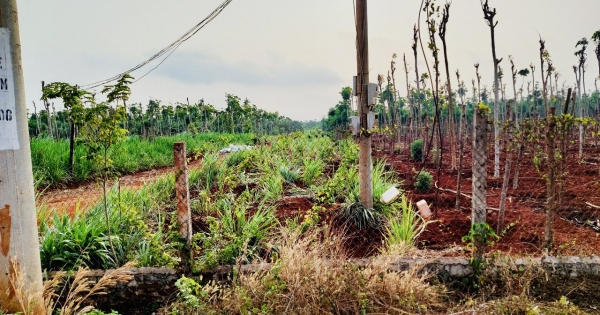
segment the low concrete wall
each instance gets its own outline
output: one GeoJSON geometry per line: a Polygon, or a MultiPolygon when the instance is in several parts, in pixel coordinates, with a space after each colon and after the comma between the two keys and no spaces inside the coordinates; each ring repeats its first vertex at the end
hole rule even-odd
{"type": "MultiPolygon", "coordinates": [[[[174,297],[177,291],[174,284],[181,275],[177,270],[165,268],[131,268],[129,270],[134,279],[128,283],[123,283],[114,288],[110,294],[96,298],[97,305],[103,309],[112,309],[116,310],[137,308],[147,310],[152,309],[154,304],[157,308],[166,301],[174,297]]],[[[577,257],[545,257],[543,258],[526,258],[506,259],[487,266],[493,271],[501,268],[521,271],[532,268],[542,268],[550,275],[558,277],[567,282],[571,279],[582,277],[597,278],[600,274],[600,257],[583,258],[577,257]]],[[[444,258],[428,259],[422,258],[410,259],[397,259],[389,264],[389,271],[402,271],[416,268],[431,275],[436,275],[444,279],[460,279],[473,274],[473,268],[468,258],[444,258]]],[[[215,280],[227,282],[236,266],[221,266],[194,276],[195,277],[202,276],[203,281],[215,280]]],[[[270,264],[238,265],[239,272],[244,273],[270,270],[270,264]]],[[[370,259],[354,259],[347,262],[362,267],[369,265],[370,259]]],[[[90,275],[97,281],[104,275],[105,271],[97,270],[90,275]]]]}

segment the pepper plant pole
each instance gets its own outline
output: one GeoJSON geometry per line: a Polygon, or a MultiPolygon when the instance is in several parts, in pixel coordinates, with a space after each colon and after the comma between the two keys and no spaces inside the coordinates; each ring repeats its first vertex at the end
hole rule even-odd
{"type": "Polygon", "coordinates": [[[360,190],[360,201],[366,208],[373,208],[372,169],[371,145],[372,140],[368,130],[367,115],[369,112],[368,95],[369,73],[368,33],[367,4],[367,0],[356,0],[356,24],[357,36],[356,40],[357,52],[357,69],[358,74],[357,79],[358,113],[360,120],[360,130],[358,138],[359,146],[359,168],[360,190]]]}
{"type": "Polygon", "coordinates": [[[14,114],[0,121],[0,304],[4,311],[11,313],[45,314],[42,296],[43,288],[37,226],[29,136],[27,122],[27,113],[21,55],[21,49],[16,0],[0,0],[0,33],[2,39],[0,45],[0,105],[5,114],[14,109],[14,114]]]}

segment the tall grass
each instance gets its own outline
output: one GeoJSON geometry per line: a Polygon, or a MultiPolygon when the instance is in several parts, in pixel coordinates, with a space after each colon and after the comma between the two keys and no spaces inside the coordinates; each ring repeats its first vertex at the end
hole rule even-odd
{"type": "Polygon", "coordinates": [[[399,208],[400,215],[390,218],[386,226],[385,241],[385,250],[390,253],[394,253],[401,254],[415,245],[416,240],[424,230],[427,224],[416,212],[411,202],[407,198],[403,194],[399,203],[392,205],[399,208]]]}
{"type": "MultiPolygon", "coordinates": [[[[142,259],[144,263],[156,266],[163,266],[174,263],[168,254],[169,244],[165,244],[164,239],[160,239],[162,231],[158,226],[161,222],[160,217],[166,203],[170,200],[174,190],[174,181],[172,176],[157,179],[154,183],[145,186],[134,191],[126,189],[119,192],[115,186],[107,196],[107,202],[109,213],[109,225],[111,230],[112,240],[115,249],[114,254],[109,246],[108,228],[104,216],[104,208],[101,202],[97,204],[85,213],[78,213],[72,218],[65,214],[61,215],[55,213],[52,217],[40,217],[40,253],[43,269],[50,270],[68,270],[84,267],[95,269],[104,269],[118,267],[132,260],[138,260],[140,255],[147,255],[142,259]],[[148,253],[142,246],[150,246],[152,252],[148,253]],[[147,257],[153,255],[153,260],[147,257]]],[[[38,215],[47,216],[42,210],[38,215]]]]}
{"type": "MultiPolygon", "coordinates": [[[[162,167],[173,166],[173,143],[182,141],[186,142],[187,151],[193,155],[202,155],[208,152],[214,152],[232,143],[241,144],[252,144],[254,135],[250,134],[228,134],[206,133],[195,135],[184,133],[176,136],[158,137],[151,141],[145,141],[137,136],[130,137],[124,142],[110,150],[109,155],[113,162],[115,171],[122,175],[162,167]]],[[[32,160],[34,176],[40,187],[57,186],[69,183],[77,183],[93,179],[97,174],[93,163],[85,146],[81,145],[77,146],[75,154],[75,167],[73,177],[68,174],[68,157],[69,145],[67,140],[56,141],[46,138],[32,138],[31,143],[32,160]]]]}

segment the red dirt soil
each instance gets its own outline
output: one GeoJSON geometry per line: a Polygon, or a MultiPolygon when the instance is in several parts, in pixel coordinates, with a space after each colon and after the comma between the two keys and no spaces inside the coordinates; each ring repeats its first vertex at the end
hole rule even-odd
{"type": "MultiPolygon", "coordinates": [[[[447,249],[456,245],[463,246],[462,237],[469,233],[471,222],[471,199],[461,196],[461,210],[455,210],[456,194],[447,190],[457,191],[457,171],[450,170],[450,159],[449,152],[444,152],[444,159],[438,183],[437,166],[426,162],[425,169],[431,173],[439,188],[443,189],[436,198],[435,186],[427,193],[419,192],[411,185],[418,170],[422,165],[410,159],[408,145],[403,145],[402,154],[398,155],[373,149],[375,158],[385,158],[394,169],[398,177],[403,180],[402,187],[413,204],[422,199],[426,200],[434,213],[434,218],[419,239],[418,244],[420,248],[439,250],[447,249]]],[[[584,163],[579,163],[572,149],[568,158],[565,188],[554,223],[554,241],[556,254],[571,255],[594,256],[600,254],[600,233],[589,226],[575,224],[574,217],[578,218],[580,222],[600,220],[600,210],[585,204],[600,205],[600,168],[597,162],[600,155],[600,149],[592,146],[586,146],[584,156],[584,163]]],[[[491,249],[517,255],[540,255],[545,229],[546,182],[533,166],[531,155],[524,155],[520,170],[518,189],[512,189],[512,180],[514,176],[514,161],[507,197],[505,219],[505,232],[491,249]]],[[[487,201],[490,208],[499,208],[503,169],[505,165],[501,164],[501,178],[493,180],[493,155],[489,155],[487,201]]],[[[471,188],[471,148],[465,148],[462,182],[462,192],[470,196],[471,188]]],[[[488,222],[495,230],[498,222],[498,210],[488,210],[488,222]]],[[[506,157],[502,156],[501,161],[506,157]]]]}
{"type": "MultiPolygon", "coordinates": [[[[61,189],[52,189],[43,191],[38,198],[36,203],[38,207],[45,205],[51,214],[55,211],[59,213],[67,213],[72,217],[78,211],[85,211],[95,205],[102,197],[102,184],[98,182],[92,182],[74,186],[61,189]]],[[[165,167],[146,171],[128,175],[122,176],[119,182],[121,189],[135,189],[143,186],[153,181],[174,171],[174,167],[165,167]]],[[[200,160],[194,160],[189,163],[188,167],[191,169],[200,167],[200,160]]],[[[112,185],[112,182],[106,185],[112,185]]]]}
{"type": "MultiPolygon", "coordinates": [[[[391,153],[382,149],[375,139],[373,149],[374,159],[385,159],[399,181],[400,187],[413,203],[423,199],[429,203],[434,213],[434,217],[418,240],[418,248],[433,250],[445,255],[467,255],[461,250],[466,244],[460,239],[469,233],[471,222],[471,200],[461,195],[461,209],[455,210],[456,194],[452,192],[457,190],[457,171],[450,170],[450,156],[445,150],[439,181],[437,175],[437,165],[427,162],[424,168],[432,174],[437,186],[442,189],[437,196],[435,186],[427,193],[418,192],[412,185],[416,172],[423,165],[410,159],[407,143],[396,145],[402,148],[401,154],[391,153]]],[[[586,204],[600,205],[600,147],[585,146],[584,163],[578,163],[574,144],[568,158],[565,188],[555,220],[555,254],[591,256],[600,253],[600,233],[589,227],[576,224],[576,220],[582,222],[600,220],[600,210],[586,204]]],[[[512,190],[512,180],[509,186],[505,222],[505,232],[490,250],[498,250],[511,255],[542,255],[541,245],[544,238],[546,183],[532,164],[532,155],[524,155],[520,170],[519,187],[512,190]]],[[[80,209],[88,208],[100,199],[102,192],[100,184],[91,183],[70,189],[45,191],[38,200],[38,206],[45,203],[48,208],[73,215],[78,203],[80,209]]],[[[376,253],[382,245],[382,232],[378,230],[354,231],[343,226],[335,215],[338,205],[331,205],[321,216],[320,224],[327,224],[348,237],[347,248],[352,257],[364,257],[376,253]]],[[[304,196],[296,197],[287,197],[278,203],[276,215],[282,223],[287,219],[304,216],[313,206],[314,200],[304,196]]],[[[164,168],[121,177],[121,187],[126,188],[140,187],[174,170],[172,168],[164,168]]],[[[493,179],[493,156],[490,151],[488,170],[488,207],[498,209],[502,179],[493,179]]],[[[469,145],[465,149],[463,166],[462,193],[469,195],[471,190],[471,151],[469,145]]],[[[205,217],[194,216],[194,231],[206,230],[205,217]]],[[[488,223],[495,229],[497,222],[497,210],[488,210],[488,223]]],[[[199,167],[199,161],[190,163],[190,168],[199,167]]],[[[243,190],[232,189],[234,193],[240,194],[243,190]]],[[[503,162],[500,169],[503,175],[503,162]]]]}

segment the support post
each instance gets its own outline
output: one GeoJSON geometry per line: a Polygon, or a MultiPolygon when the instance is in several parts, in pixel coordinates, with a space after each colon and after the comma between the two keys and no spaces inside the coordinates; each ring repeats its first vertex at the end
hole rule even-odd
{"type": "Polygon", "coordinates": [[[356,24],[357,38],[356,42],[357,48],[357,66],[358,74],[357,79],[358,111],[358,115],[360,119],[360,130],[358,138],[359,151],[360,202],[367,208],[373,208],[372,169],[372,162],[371,151],[372,139],[368,131],[368,127],[367,116],[370,110],[368,102],[369,66],[368,33],[367,0],[356,0],[356,24]]]}
{"type": "Polygon", "coordinates": [[[553,246],[553,234],[554,230],[553,227],[554,219],[557,208],[556,175],[558,166],[555,158],[556,150],[555,142],[556,136],[556,108],[552,106],[549,110],[549,114],[547,117],[546,144],[547,165],[548,169],[547,180],[547,197],[546,216],[544,240],[544,249],[551,253],[553,246]]]}
{"type": "Polygon", "coordinates": [[[191,254],[192,229],[189,192],[188,171],[186,153],[186,147],[185,142],[178,142],[174,144],[173,154],[174,152],[174,160],[176,175],[176,195],[179,227],[181,236],[184,241],[186,246],[182,250],[180,254],[183,271],[187,272],[191,271],[191,263],[192,259],[191,254]]]}
{"type": "Polygon", "coordinates": [[[5,113],[4,119],[0,120],[0,303],[2,310],[10,313],[45,314],[42,295],[43,289],[36,214],[35,197],[31,159],[24,81],[22,69],[21,50],[16,0],[0,0],[0,84],[0,108],[5,113]],[[5,115],[10,111],[12,115],[5,115]]]}
{"type": "Polygon", "coordinates": [[[482,259],[485,247],[485,232],[483,229],[482,224],[486,223],[487,205],[486,193],[487,181],[487,153],[488,137],[487,137],[489,109],[478,107],[474,116],[475,123],[473,140],[472,175],[472,227],[475,233],[475,238],[474,242],[475,248],[475,258],[482,259]]]}

